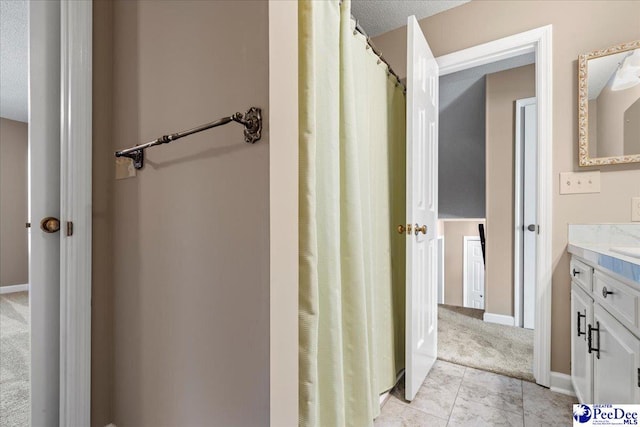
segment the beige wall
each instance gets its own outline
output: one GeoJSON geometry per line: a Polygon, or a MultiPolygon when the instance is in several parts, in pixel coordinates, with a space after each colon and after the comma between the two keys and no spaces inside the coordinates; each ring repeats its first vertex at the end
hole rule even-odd
{"type": "Polygon", "coordinates": [[[640,154],[640,98],[632,104],[624,113],[624,152],[630,154],[640,154]]]}
{"type": "MultiPolygon", "coordinates": [[[[578,170],[577,129],[577,59],[579,54],[640,38],[640,2],[634,1],[495,1],[474,1],[422,20],[421,25],[435,55],[438,56],[545,25],[553,24],[553,170],[556,183],[559,172],[578,170]]],[[[605,167],[601,169],[601,194],[560,195],[556,184],[553,199],[553,228],[552,345],[551,370],[565,373],[570,373],[570,302],[569,257],[566,252],[568,223],[630,222],[630,197],[640,195],[640,170],[638,165],[605,167]]],[[[375,38],[374,42],[401,76],[406,76],[406,26],[375,38]]]]}
{"type": "Polygon", "coordinates": [[[486,75],[486,181],[487,189],[486,268],[486,301],[485,310],[489,313],[513,316],[514,272],[514,150],[515,128],[515,100],[535,96],[535,64],[486,75]]]}
{"type": "MultiPolygon", "coordinates": [[[[598,96],[597,101],[599,112],[597,115],[597,138],[600,143],[598,147],[598,155],[604,157],[619,156],[627,154],[640,154],[638,151],[625,153],[625,140],[627,137],[624,132],[625,128],[625,113],[634,103],[640,99],[640,85],[620,91],[615,91],[611,90],[611,85],[607,84],[598,96]]],[[[640,140],[640,135],[636,134],[634,140],[640,140]]]]}
{"type": "Polygon", "coordinates": [[[93,145],[92,208],[93,212],[92,231],[92,320],[91,412],[91,427],[103,427],[112,422],[113,410],[114,375],[113,366],[114,357],[113,324],[114,320],[113,299],[114,286],[113,279],[113,192],[114,180],[112,128],[113,86],[112,75],[113,53],[113,6],[111,1],[94,1],[93,15],[93,145]]]}
{"type": "Polygon", "coordinates": [[[441,220],[444,238],[445,252],[445,304],[457,306],[463,306],[463,282],[464,236],[479,236],[478,225],[485,222],[476,220],[455,220],[453,221],[441,220]]]}
{"type": "Polygon", "coordinates": [[[0,286],[23,284],[28,284],[28,232],[24,225],[28,219],[28,124],[3,118],[0,118],[0,261],[0,286]]]}
{"type": "Polygon", "coordinates": [[[94,260],[104,254],[107,260],[99,264],[107,272],[109,261],[114,270],[105,277],[94,277],[94,296],[98,292],[100,301],[93,301],[105,314],[113,310],[113,322],[93,328],[94,338],[93,359],[93,371],[112,363],[113,380],[103,375],[99,381],[110,389],[106,397],[95,387],[92,394],[101,400],[94,408],[94,425],[108,418],[119,427],[169,425],[265,425],[269,424],[269,129],[257,145],[244,144],[241,126],[234,123],[147,151],[146,167],[134,178],[114,182],[112,151],[254,107],[262,107],[268,123],[268,2],[234,1],[118,1],[107,4],[96,3],[101,15],[96,30],[94,87],[104,98],[94,99],[94,174],[96,195],[94,217],[94,260]],[[112,361],[98,353],[110,339],[99,335],[99,331],[109,334],[112,327],[112,361]]]}

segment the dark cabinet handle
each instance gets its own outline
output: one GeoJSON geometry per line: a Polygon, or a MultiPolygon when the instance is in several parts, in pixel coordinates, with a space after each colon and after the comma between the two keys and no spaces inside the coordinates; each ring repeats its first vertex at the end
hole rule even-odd
{"type": "Polygon", "coordinates": [[[577,336],[579,337],[582,335],[586,335],[586,332],[581,331],[581,318],[586,318],[586,315],[581,313],[578,310],[577,315],[577,336]]]}
{"type": "Polygon", "coordinates": [[[572,271],[573,278],[574,277],[575,277],[580,274],[580,271],[579,271],[574,268],[572,271]]]}
{"type": "Polygon", "coordinates": [[[588,328],[588,336],[587,334],[588,342],[588,352],[590,355],[592,351],[596,352],[596,356],[599,360],[600,356],[600,333],[599,322],[596,322],[596,328],[592,327],[589,323],[588,328]],[[593,347],[593,337],[592,333],[594,332],[598,333],[597,334],[597,339],[598,347],[596,348],[593,347]]]}
{"type": "Polygon", "coordinates": [[[614,293],[614,292],[608,290],[606,286],[605,285],[602,289],[602,292],[603,298],[607,298],[607,296],[614,293]]]}

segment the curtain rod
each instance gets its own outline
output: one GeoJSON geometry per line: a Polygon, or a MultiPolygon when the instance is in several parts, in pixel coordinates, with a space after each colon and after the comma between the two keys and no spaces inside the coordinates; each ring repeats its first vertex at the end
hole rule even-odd
{"type": "Polygon", "coordinates": [[[398,75],[393,69],[387,60],[383,56],[381,52],[376,48],[371,39],[366,33],[364,29],[360,26],[359,21],[351,15],[351,19],[355,22],[355,25],[353,34],[355,35],[359,33],[365,37],[367,45],[366,48],[371,49],[378,58],[378,65],[381,61],[386,65],[388,69],[388,73],[394,76],[403,89],[404,93],[406,93],[406,87],[398,75]]]}
{"type": "Polygon", "coordinates": [[[183,137],[232,122],[236,122],[244,125],[244,134],[245,142],[252,144],[260,140],[261,136],[262,125],[261,108],[252,107],[244,114],[238,112],[228,117],[224,117],[216,121],[212,122],[187,130],[163,136],[147,143],[115,152],[115,157],[123,157],[132,158],[135,169],[141,169],[144,165],[144,150],[153,146],[170,143],[183,137]]]}

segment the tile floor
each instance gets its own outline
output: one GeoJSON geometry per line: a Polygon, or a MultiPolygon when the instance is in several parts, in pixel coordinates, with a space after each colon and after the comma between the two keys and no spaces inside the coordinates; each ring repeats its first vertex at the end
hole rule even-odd
{"type": "Polygon", "coordinates": [[[382,409],[381,414],[374,422],[375,427],[462,426],[480,427],[485,426],[572,426],[572,404],[577,403],[573,397],[553,392],[545,388],[529,382],[454,364],[438,360],[425,381],[414,400],[410,403],[403,399],[404,393],[403,380],[394,390],[382,409]]]}

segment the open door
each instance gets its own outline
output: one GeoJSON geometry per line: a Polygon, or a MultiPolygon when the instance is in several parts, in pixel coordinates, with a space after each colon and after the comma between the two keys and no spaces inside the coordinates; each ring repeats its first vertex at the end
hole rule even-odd
{"type": "Polygon", "coordinates": [[[29,221],[31,225],[29,233],[30,258],[29,263],[29,299],[31,322],[31,340],[30,344],[31,360],[31,426],[55,426],[59,424],[60,380],[60,230],[60,113],[60,1],[35,1],[29,3],[29,221]]]}
{"type": "Polygon", "coordinates": [[[406,346],[405,399],[412,401],[437,358],[437,237],[436,224],[437,218],[438,160],[438,65],[414,15],[408,19],[407,86],[407,171],[407,210],[406,283],[406,346]]]}

